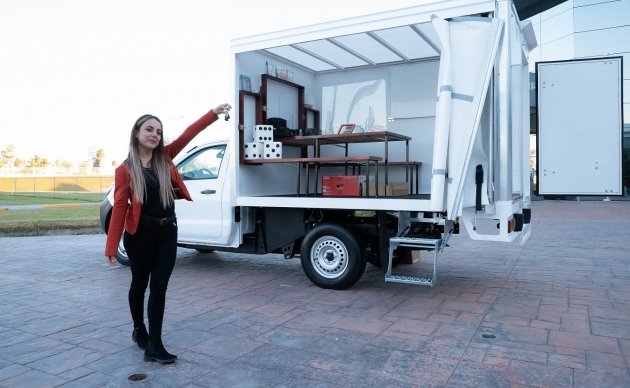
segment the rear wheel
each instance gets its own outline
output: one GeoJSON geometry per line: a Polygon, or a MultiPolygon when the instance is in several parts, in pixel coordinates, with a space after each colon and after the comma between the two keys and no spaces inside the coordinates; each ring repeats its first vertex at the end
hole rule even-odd
{"type": "Polygon", "coordinates": [[[366,260],[361,253],[357,240],[349,231],[339,225],[329,224],[322,224],[311,230],[306,236],[303,241],[300,254],[302,267],[308,278],[319,287],[334,289],[347,289],[359,280],[365,270],[366,260]]]}
{"type": "Polygon", "coordinates": [[[117,260],[121,265],[128,266],[130,265],[129,258],[124,247],[123,243],[123,239],[121,239],[117,249],[116,258],[117,260]]]}

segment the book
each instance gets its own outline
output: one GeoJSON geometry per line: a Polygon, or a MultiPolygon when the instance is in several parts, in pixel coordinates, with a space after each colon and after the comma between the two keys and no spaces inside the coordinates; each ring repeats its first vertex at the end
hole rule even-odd
{"type": "Polygon", "coordinates": [[[240,90],[250,92],[252,91],[251,78],[248,76],[244,75],[240,75],[240,90]]]}

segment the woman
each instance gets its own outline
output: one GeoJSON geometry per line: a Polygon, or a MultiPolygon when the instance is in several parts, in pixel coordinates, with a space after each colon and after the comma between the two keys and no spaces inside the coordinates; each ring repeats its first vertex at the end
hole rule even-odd
{"type": "Polygon", "coordinates": [[[115,265],[117,248],[122,237],[125,248],[130,260],[132,279],[128,297],[134,327],[131,338],[144,350],[145,361],[157,361],[161,363],[173,363],[178,357],[167,352],[163,345],[161,336],[167,286],[176,259],[177,225],[175,214],[174,199],[182,198],[192,200],[172,160],[194,137],[211,124],[223,113],[227,116],[232,106],[224,103],[211,110],[186,129],[178,138],[168,145],[164,145],[161,120],[152,115],[144,115],[137,119],[131,131],[128,157],[115,171],[114,203],[107,237],[105,254],[110,265],[115,265]],[[144,323],[144,295],[150,279],[150,292],[147,308],[149,327],[148,333],[144,323]]]}

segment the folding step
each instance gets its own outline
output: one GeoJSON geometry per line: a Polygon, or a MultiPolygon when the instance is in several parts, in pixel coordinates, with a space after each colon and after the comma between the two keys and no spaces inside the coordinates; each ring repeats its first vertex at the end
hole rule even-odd
{"type": "Polygon", "coordinates": [[[426,278],[418,276],[397,274],[391,274],[385,276],[385,281],[388,282],[404,283],[408,284],[412,284],[430,286],[434,286],[433,278],[426,278]]]}
{"type": "Polygon", "coordinates": [[[391,282],[411,284],[430,286],[432,287],[437,284],[437,275],[436,271],[437,261],[437,256],[442,247],[443,239],[436,239],[419,237],[405,236],[390,238],[388,267],[385,276],[385,282],[391,282]],[[425,277],[406,274],[392,274],[393,252],[399,247],[405,247],[414,250],[434,250],[433,268],[432,277],[425,277]]]}

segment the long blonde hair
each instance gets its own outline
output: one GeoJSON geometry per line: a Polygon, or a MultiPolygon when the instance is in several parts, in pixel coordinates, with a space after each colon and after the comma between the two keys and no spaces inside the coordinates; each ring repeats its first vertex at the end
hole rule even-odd
{"type": "MultiPolygon", "coordinates": [[[[146,114],[137,119],[131,131],[128,157],[125,163],[130,174],[131,180],[131,188],[134,194],[135,200],[143,205],[146,197],[146,184],[142,168],[142,163],[140,159],[138,147],[139,143],[138,138],[138,133],[143,123],[150,119],[155,119],[162,125],[161,120],[154,115],[146,114]]],[[[159,144],[153,151],[150,163],[151,167],[155,172],[158,178],[161,202],[164,208],[174,205],[174,193],[171,181],[170,167],[172,162],[168,156],[164,151],[164,143],[163,136],[161,136],[159,144]]]]}

